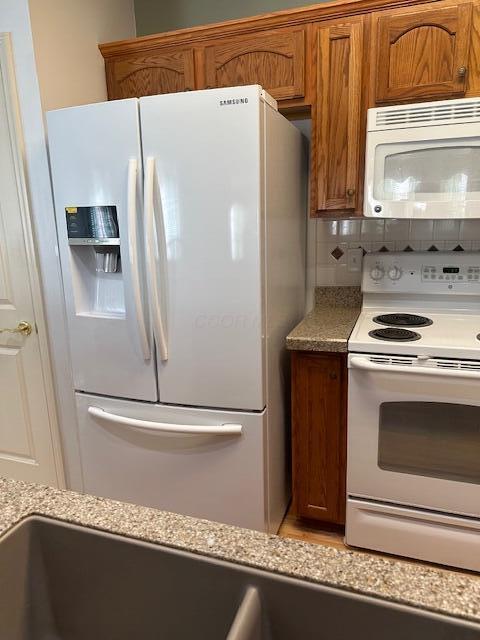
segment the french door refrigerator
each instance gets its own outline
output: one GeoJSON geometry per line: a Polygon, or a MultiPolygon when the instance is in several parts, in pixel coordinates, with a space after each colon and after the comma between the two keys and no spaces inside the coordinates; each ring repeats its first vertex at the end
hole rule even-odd
{"type": "Polygon", "coordinates": [[[289,498],[286,458],[287,413],[285,336],[301,317],[304,305],[305,188],[301,134],[276,110],[276,103],[257,85],[113,101],[48,112],[47,122],[57,224],[77,406],[83,487],[73,487],[90,493],[264,531],[277,530],[289,498]]]}

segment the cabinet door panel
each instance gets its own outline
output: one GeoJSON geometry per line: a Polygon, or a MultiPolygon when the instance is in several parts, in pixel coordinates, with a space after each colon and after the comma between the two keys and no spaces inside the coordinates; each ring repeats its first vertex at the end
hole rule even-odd
{"type": "Polygon", "coordinates": [[[319,211],[344,210],[355,211],[359,205],[359,179],[362,127],[362,113],[363,20],[351,23],[337,24],[318,28],[317,39],[317,97],[313,129],[316,133],[312,150],[312,165],[314,214],[319,211]]]}
{"type": "Polygon", "coordinates": [[[206,47],[205,51],[206,83],[209,88],[255,84],[259,84],[276,99],[302,98],[305,94],[305,35],[303,27],[258,33],[251,37],[231,38],[206,47]]]}
{"type": "Polygon", "coordinates": [[[340,524],[344,523],[346,497],[345,493],[346,431],[346,361],[343,354],[329,354],[294,352],[292,356],[292,416],[293,484],[294,508],[296,515],[340,524]]]}
{"type": "Polygon", "coordinates": [[[195,89],[194,56],[193,49],[174,49],[157,53],[133,54],[124,57],[108,59],[106,63],[108,95],[110,99],[116,99],[170,93],[195,89]]]}
{"type": "Polygon", "coordinates": [[[460,96],[465,93],[471,24],[472,5],[468,3],[459,5],[406,13],[394,12],[390,14],[377,16],[376,89],[376,103],[422,98],[460,96]]]}

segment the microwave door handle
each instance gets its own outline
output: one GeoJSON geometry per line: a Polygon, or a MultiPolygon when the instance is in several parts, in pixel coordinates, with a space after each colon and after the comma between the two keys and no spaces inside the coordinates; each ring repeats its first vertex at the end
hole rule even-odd
{"type": "Polygon", "coordinates": [[[209,436],[229,436],[242,434],[242,424],[228,423],[220,425],[194,425],[170,423],[158,422],[133,418],[110,413],[96,406],[88,406],[88,414],[100,422],[107,424],[113,424],[144,431],[159,433],[166,433],[186,435],[209,436]]]}
{"type": "Polygon", "coordinates": [[[139,334],[141,347],[145,362],[151,359],[151,352],[143,302],[141,291],[141,280],[139,266],[138,237],[137,226],[137,185],[138,163],[137,159],[130,159],[128,166],[128,191],[127,199],[128,203],[127,210],[128,226],[129,248],[129,258],[132,282],[132,289],[135,313],[136,326],[139,334]]]}
{"type": "Polygon", "coordinates": [[[433,368],[426,366],[418,366],[384,365],[372,362],[366,358],[357,356],[350,357],[349,367],[353,369],[358,369],[373,372],[399,373],[418,374],[430,376],[444,377],[460,379],[467,379],[480,380],[480,371],[473,371],[457,369],[451,369],[433,368]]]}
{"type": "Polygon", "coordinates": [[[146,160],[145,183],[144,195],[146,246],[147,270],[147,278],[153,329],[154,335],[158,345],[160,361],[168,361],[168,349],[161,305],[161,296],[160,285],[158,275],[158,266],[155,254],[158,249],[155,225],[154,192],[155,158],[149,156],[146,160]]]}

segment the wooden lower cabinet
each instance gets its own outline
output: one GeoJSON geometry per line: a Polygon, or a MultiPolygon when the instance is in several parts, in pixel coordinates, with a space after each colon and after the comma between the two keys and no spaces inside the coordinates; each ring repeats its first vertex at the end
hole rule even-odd
{"type": "Polygon", "coordinates": [[[293,484],[293,511],[297,516],[336,524],[345,524],[346,489],[346,418],[347,396],[347,355],[343,353],[328,353],[293,351],[292,356],[292,458],[293,484]]]}

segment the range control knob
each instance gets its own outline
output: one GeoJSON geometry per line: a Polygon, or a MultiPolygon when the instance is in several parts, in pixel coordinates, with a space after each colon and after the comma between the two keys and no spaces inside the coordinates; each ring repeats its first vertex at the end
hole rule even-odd
{"type": "Polygon", "coordinates": [[[402,269],[397,266],[393,266],[389,269],[388,273],[388,277],[392,280],[394,281],[400,279],[402,275],[402,269]]]}
{"type": "Polygon", "coordinates": [[[384,277],[385,273],[384,268],[380,265],[376,264],[371,270],[370,273],[371,278],[375,281],[379,281],[384,277]]]}

